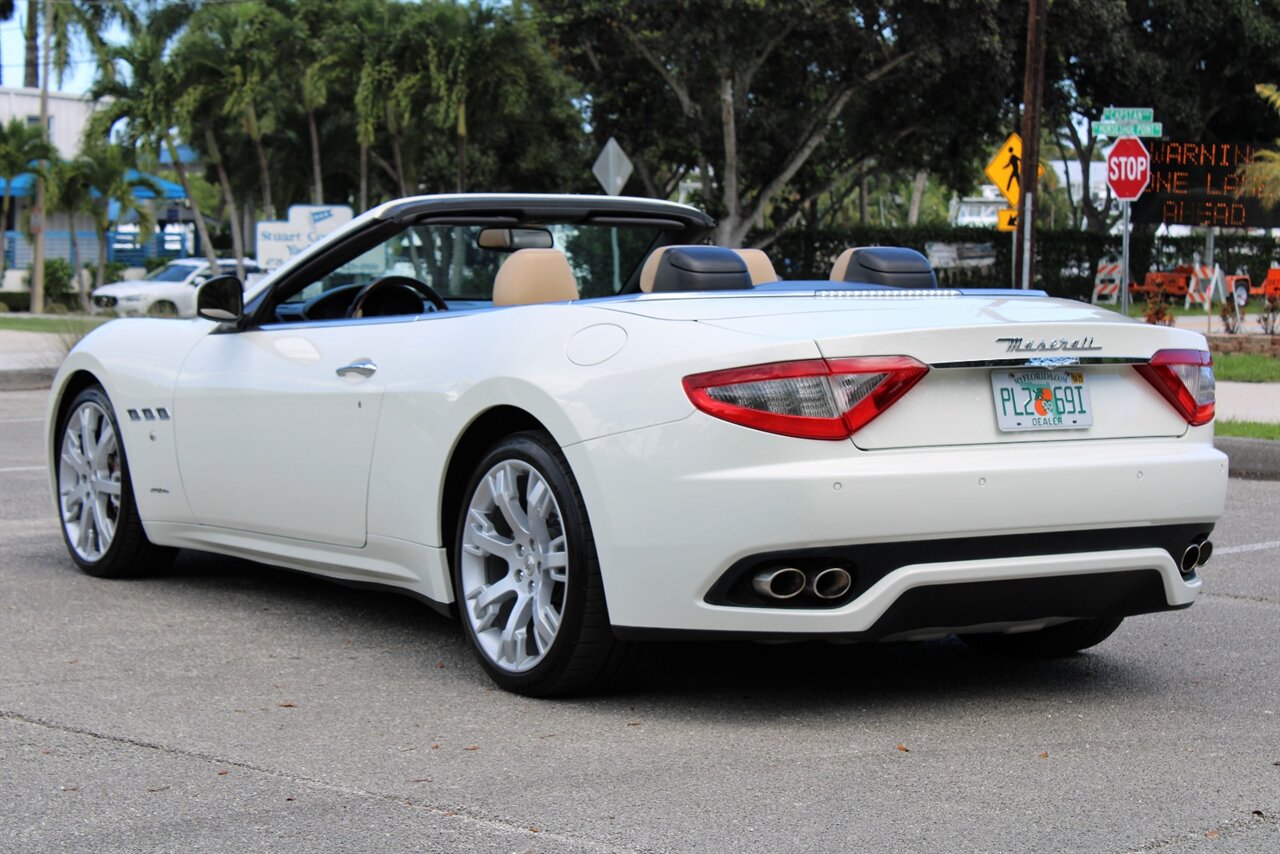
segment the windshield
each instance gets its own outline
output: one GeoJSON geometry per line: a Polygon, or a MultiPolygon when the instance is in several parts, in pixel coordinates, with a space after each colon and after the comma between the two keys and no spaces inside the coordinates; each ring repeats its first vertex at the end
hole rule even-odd
{"type": "Polygon", "coordinates": [[[147,275],[146,280],[154,282],[182,282],[192,274],[194,267],[189,264],[169,264],[147,275]]]}

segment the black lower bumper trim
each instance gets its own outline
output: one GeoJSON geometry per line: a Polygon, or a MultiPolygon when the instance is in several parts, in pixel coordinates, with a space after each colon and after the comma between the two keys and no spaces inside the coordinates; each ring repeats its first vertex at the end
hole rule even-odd
{"type": "Polygon", "coordinates": [[[766,552],[745,557],[732,564],[705,595],[705,602],[713,605],[793,610],[821,610],[841,607],[858,598],[884,577],[903,566],[932,563],[1151,548],[1164,549],[1177,564],[1191,541],[1207,538],[1214,528],[1212,523],[1190,524],[1033,533],[999,536],[870,543],[766,552]],[[849,592],[841,598],[823,601],[805,595],[780,601],[761,596],[751,587],[751,577],[757,570],[790,565],[810,572],[833,565],[848,569],[854,581],[849,592]]]}
{"type": "Polygon", "coordinates": [[[994,623],[1032,622],[1049,619],[1094,619],[1102,617],[1123,617],[1189,607],[1168,605],[1160,571],[1145,569],[1072,575],[928,585],[910,589],[900,596],[870,629],[862,632],[831,633],[680,630],[614,626],[614,634],[625,640],[833,640],[872,641],[900,634],[938,629],[954,630],[994,623]]]}

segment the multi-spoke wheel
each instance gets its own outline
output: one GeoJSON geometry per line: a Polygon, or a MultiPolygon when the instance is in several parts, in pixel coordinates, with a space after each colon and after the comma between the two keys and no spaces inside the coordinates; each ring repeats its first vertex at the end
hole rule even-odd
{"type": "Polygon", "coordinates": [[[609,627],[595,549],[582,498],[560,450],[544,434],[531,432],[512,435],[491,449],[478,466],[467,489],[455,539],[454,582],[461,620],[488,673],[504,688],[533,696],[561,695],[583,691],[614,675],[629,657],[609,627]]]}
{"type": "Polygon", "coordinates": [[[146,539],[134,504],[123,445],[110,403],[100,386],[92,386],[82,391],[65,410],[60,426],[57,466],[58,501],[64,538],[74,560],[88,574],[105,577],[123,576],[148,569],[171,557],[172,550],[157,548],[146,539]]]}

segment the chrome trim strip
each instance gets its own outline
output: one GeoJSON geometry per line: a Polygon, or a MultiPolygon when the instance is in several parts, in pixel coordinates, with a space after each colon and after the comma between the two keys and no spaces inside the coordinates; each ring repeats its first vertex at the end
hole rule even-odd
{"type": "MultiPolygon", "coordinates": [[[[1043,362],[1044,357],[1032,357],[1023,359],[998,359],[946,362],[935,362],[930,364],[931,368],[943,369],[962,368],[999,368],[1022,367],[1044,367],[1043,362]]],[[[1063,364],[1059,367],[1147,364],[1151,361],[1149,357],[1116,356],[1118,357],[1082,357],[1075,359],[1069,364],[1063,364]]]]}

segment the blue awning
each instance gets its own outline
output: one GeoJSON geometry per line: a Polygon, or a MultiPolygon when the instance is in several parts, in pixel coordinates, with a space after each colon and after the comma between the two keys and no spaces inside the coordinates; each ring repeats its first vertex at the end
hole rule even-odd
{"type": "MultiPolygon", "coordinates": [[[[179,200],[187,197],[180,185],[137,170],[129,170],[128,175],[129,179],[133,180],[140,176],[144,176],[152,181],[159,190],[159,195],[147,187],[134,187],[133,196],[138,199],[150,199],[159,198],[167,200],[179,200]]],[[[35,178],[32,173],[23,173],[13,179],[11,186],[11,197],[24,197],[33,195],[35,178]]],[[[2,194],[6,183],[5,179],[0,178],[0,194],[2,194]]]]}

